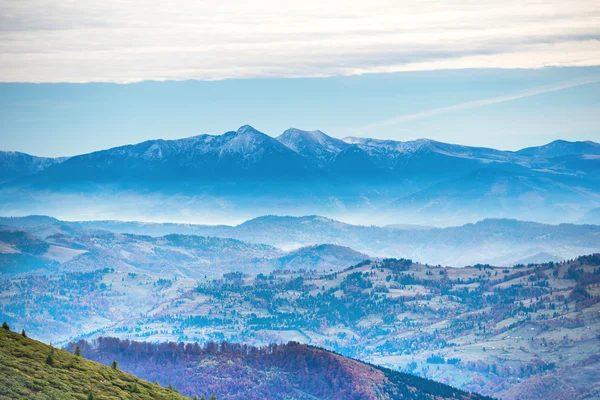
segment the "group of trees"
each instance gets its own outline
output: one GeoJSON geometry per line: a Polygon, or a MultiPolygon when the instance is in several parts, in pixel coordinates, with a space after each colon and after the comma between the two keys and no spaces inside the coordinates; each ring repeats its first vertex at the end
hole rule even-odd
{"type": "Polygon", "coordinates": [[[102,337],[93,342],[81,341],[71,344],[69,348],[81,348],[86,357],[99,362],[116,359],[123,369],[131,372],[147,380],[171,381],[183,394],[189,395],[203,391],[209,391],[221,398],[252,400],[267,400],[294,397],[299,391],[318,398],[330,398],[354,400],[362,400],[368,398],[382,398],[382,393],[387,393],[389,398],[429,399],[433,396],[444,396],[468,399],[467,393],[431,381],[346,359],[334,353],[293,342],[256,347],[238,343],[220,342],[209,342],[202,346],[197,343],[157,343],[139,342],[107,337],[102,337]],[[376,387],[378,381],[382,386],[376,387]]]}

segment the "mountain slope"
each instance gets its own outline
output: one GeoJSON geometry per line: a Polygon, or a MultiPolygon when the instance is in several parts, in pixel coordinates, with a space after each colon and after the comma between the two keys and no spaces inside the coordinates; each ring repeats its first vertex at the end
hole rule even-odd
{"type": "Polygon", "coordinates": [[[519,150],[516,154],[528,156],[541,157],[555,157],[569,155],[600,154],[600,144],[590,141],[581,141],[571,142],[563,140],[557,140],[545,145],[535,147],[531,147],[519,150]]]}
{"type": "Polygon", "coordinates": [[[311,347],[292,342],[282,345],[270,345],[262,348],[230,343],[209,343],[202,348],[196,344],[170,343],[157,344],[123,341],[113,338],[99,338],[96,343],[78,342],[83,351],[83,356],[106,364],[116,359],[124,370],[132,371],[151,380],[157,379],[161,382],[171,381],[185,394],[198,393],[205,388],[215,393],[219,398],[256,400],[281,399],[377,400],[406,399],[422,400],[429,399],[484,399],[483,396],[472,394],[438,383],[414,376],[359,362],[319,348],[311,347]]]}
{"type": "Polygon", "coordinates": [[[222,178],[237,179],[244,178],[269,179],[274,178],[279,179],[285,176],[302,176],[311,172],[312,166],[302,157],[276,140],[260,132],[246,124],[234,132],[228,132],[218,136],[203,135],[177,140],[152,140],[137,144],[124,146],[73,157],[60,164],[48,168],[35,175],[20,181],[18,185],[49,188],[64,188],[73,185],[98,184],[116,184],[135,183],[145,189],[168,188],[178,182],[177,190],[193,184],[199,179],[214,181],[222,178]]]}
{"type": "MultiPolygon", "coordinates": [[[[550,374],[557,376],[568,367],[583,394],[598,385],[592,371],[578,373],[584,358],[600,354],[598,309],[600,305],[600,253],[565,262],[520,266],[510,269],[479,265],[462,268],[446,268],[413,263],[409,260],[386,259],[379,262],[364,262],[340,272],[275,272],[266,276],[229,277],[199,283],[197,288],[167,301],[156,313],[146,313],[132,321],[125,319],[84,337],[113,336],[156,343],[164,340],[195,341],[207,338],[257,345],[274,342],[285,343],[291,340],[328,348],[346,356],[397,369],[475,392],[515,400],[528,397],[511,388],[530,379],[536,380],[550,374]]],[[[559,398],[570,399],[567,381],[559,398]]],[[[598,357],[589,361],[598,365],[598,357]]]]}
{"type": "Polygon", "coordinates": [[[182,400],[186,398],[173,390],[166,389],[121,371],[78,357],[63,350],[53,349],[47,345],[0,328],[0,400],[19,399],[53,399],[76,400],[86,399],[92,393],[94,399],[100,400],[119,399],[147,399],[182,400]],[[52,353],[52,365],[48,365],[47,358],[52,353]]]}
{"type": "Polygon", "coordinates": [[[50,158],[33,156],[25,153],[15,152],[0,151],[0,183],[6,182],[15,179],[36,173],[50,166],[64,161],[64,158],[50,158]]]}
{"type": "Polygon", "coordinates": [[[349,147],[350,145],[341,140],[333,138],[318,130],[314,131],[305,131],[293,128],[290,128],[276,139],[297,153],[309,159],[319,166],[322,167],[328,164],[342,151],[349,147]]]}

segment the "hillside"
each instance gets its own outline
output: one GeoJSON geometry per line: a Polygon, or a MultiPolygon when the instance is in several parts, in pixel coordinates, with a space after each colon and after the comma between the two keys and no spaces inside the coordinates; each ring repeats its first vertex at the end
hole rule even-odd
{"type": "Polygon", "coordinates": [[[328,244],[309,246],[286,252],[272,246],[245,242],[235,239],[175,234],[156,237],[140,235],[115,233],[90,229],[68,229],[62,222],[53,227],[22,227],[36,234],[57,231],[44,239],[14,228],[0,226],[0,274],[5,273],[13,274],[37,271],[48,273],[56,270],[82,272],[118,266],[133,273],[139,270],[160,272],[169,271],[170,276],[179,275],[201,277],[208,275],[217,277],[227,272],[240,271],[249,273],[270,272],[277,269],[339,270],[371,257],[347,247],[328,244]]]}
{"type": "MultiPolygon", "coordinates": [[[[523,265],[510,269],[479,265],[462,268],[444,268],[413,263],[409,260],[383,260],[379,262],[366,262],[340,272],[276,272],[266,275],[228,274],[221,279],[191,280],[158,279],[140,274],[134,276],[114,271],[100,271],[85,279],[73,274],[43,279],[33,277],[1,282],[0,291],[7,293],[1,299],[0,317],[24,323],[47,335],[48,325],[63,332],[62,340],[72,337],[74,332],[89,332],[84,337],[109,336],[153,342],[223,340],[254,345],[295,341],[327,348],[346,356],[404,371],[471,391],[513,400],[517,384],[525,389],[552,373],[567,395],[569,384],[567,371],[592,371],[599,366],[597,359],[589,358],[600,351],[597,333],[600,329],[600,256],[594,255],[559,263],[523,265]],[[87,304],[75,307],[72,301],[86,294],[87,304]],[[24,307],[22,293],[27,293],[24,307]],[[55,310],[50,316],[44,310],[55,310]]],[[[577,382],[579,392],[588,394],[595,383],[594,374],[581,373],[577,382]]]]}
{"type": "MultiPolygon", "coordinates": [[[[225,342],[219,344],[211,342],[202,347],[197,344],[169,343],[154,344],[119,340],[114,338],[100,338],[92,343],[81,341],[77,343],[83,351],[83,356],[105,364],[117,360],[123,369],[153,381],[158,378],[160,383],[170,381],[185,394],[198,393],[204,389],[216,394],[220,398],[235,400],[260,400],[283,399],[377,400],[410,399],[414,400],[471,399],[484,399],[483,396],[472,394],[429,380],[356,361],[325,350],[292,342],[282,345],[272,344],[261,348],[225,342]]],[[[76,344],[70,344],[67,348],[74,349],[76,344]]]]}
{"type": "Polygon", "coordinates": [[[362,261],[373,258],[366,254],[358,252],[348,247],[329,244],[322,244],[320,245],[308,246],[292,251],[277,259],[280,269],[288,269],[295,270],[304,269],[327,270],[337,270],[344,269],[344,266],[356,264],[362,261]]]}
{"type": "Polygon", "coordinates": [[[23,153],[10,151],[0,151],[0,183],[6,182],[34,174],[43,170],[50,166],[64,161],[66,158],[54,158],[38,157],[23,153]]]}
{"type": "Polygon", "coordinates": [[[91,392],[96,400],[126,399],[183,400],[186,398],[174,391],[146,381],[124,372],[85,359],[59,349],[54,349],[47,345],[13,332],[0,328],[0,400],[24,399],[51,399],[80,400],[89,398],[91,392]],[[52,353],[52,365],[49,365],[48,357],[52,353]]]}
{"type": "Polygon", "coordinates": [[[45,275],[32,274],[0,280],[0,320],[5,319],[12,325],[26,326],[31,333],[44,340],[63,343],[74,337],[92,338],[108,336],[154,342],[223,340],[257,346],[294,341],[327,348],[343,355],[421,376],[474,392],[514,400],[519,387],[528,392],[549,379],[554,379],[556,390],[567,399],[573,388],[580,394],[590,393],[596,381],[594,373],[600,366],[598,359],[593,357],[600,349],[597,333],[600,329],[600,256],[594,255],[559,263],[523,265],[510,269],[478,265],[458,269],[429,266],[405,260],[383,260],[379,262],[365,262],[340,272],[278,271],[268,274],[229,273],[220,279],[198,279],[170,276],[170,271],[145,271],[131,272],[114,267],[83,273],[61,272],[45,275]]]}

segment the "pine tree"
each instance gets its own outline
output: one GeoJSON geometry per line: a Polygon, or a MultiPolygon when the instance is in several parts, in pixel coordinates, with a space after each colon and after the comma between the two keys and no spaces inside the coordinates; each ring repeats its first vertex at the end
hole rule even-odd
{"type": "Polygon", "coordinates": [[[210,399],[208,400],[216,400],[216,396],[215,395],[211,395],[210,399]]]}
{"type": "Polygon", "coordinates": [[[94,393],[90,391],[88,396],[87,400],[95,400],[95,398],[93,394],[94,393]]]}
{"type": "Polygon", "coordinates": [[[204,395],[202,395],[200,399],[201,400],[206,400],[204,395]]]}
{"type": "Polygon", "coordinates": [[[111,365],[111,368],[115,370],[118,370],[118,363],[117,361],[113,361],[111,365]]]}
{"type": "Polygon", "coordinates": [[[6,330],[10,330],[10,327],[6,321],[4,321],[2,325],[2,328],[6,330]]]}
{"type": "Polygon", "coordinates": [[[27,337],[26,333],[24,329],[22,329],[21,335],[26,338],[27,338],[27,337]]]}
{"type": "Polygon", "coordinates": [[[79,346],[76,346],[74,353],[74,355],[79,357],[80,355],[81,357],[81,350],[79,346]]]}
{"type": "Polygon", "coordinates": [[[130,392],[135,393],[140,393],[140,389],[138,387],[137,382],[134,382],[131,387],[130,392]]]}

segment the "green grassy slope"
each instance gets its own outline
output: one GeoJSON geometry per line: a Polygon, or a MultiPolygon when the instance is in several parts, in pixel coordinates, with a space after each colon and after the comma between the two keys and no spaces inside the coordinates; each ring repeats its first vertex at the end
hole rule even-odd
{"type": "Polygon", "coordinates": [[[15,399],[28,399],[87,400],[91,391],[95,400],[110,399],[149,399],[182,400],[187,398],[173,391],[140,379],[134,376],[79,357],[60,349],[53,349],[53,366],[45,362],[52,349],[46,344],[24,337],[19,334],[0,328],[0,400],[15,399]]]}

